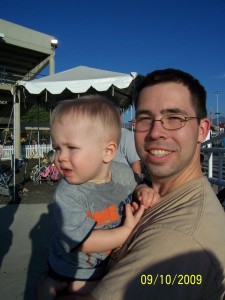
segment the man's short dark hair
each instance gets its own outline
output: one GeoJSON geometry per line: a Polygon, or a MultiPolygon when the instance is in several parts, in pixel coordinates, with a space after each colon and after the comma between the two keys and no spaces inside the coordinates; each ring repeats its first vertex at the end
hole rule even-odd
{"type": "Polygon", "coordinates": [[[192,103],[196,113],[196,116],[200,119],[207,117],[206,100],[206,92],[204,87],[200,84],[198,80],[191,75],[187,73],[177,69],[167,68],[169,69],[157,70],[152,72],[146,75],[139,84],[136,89],[136,100],[135,107],[137,107],[138,100],[140,93],[144,88],[156,85],[157,84],[171,82],[178,83],[182,84],[187,87],[190,92],[192,96],[192,103]]]}

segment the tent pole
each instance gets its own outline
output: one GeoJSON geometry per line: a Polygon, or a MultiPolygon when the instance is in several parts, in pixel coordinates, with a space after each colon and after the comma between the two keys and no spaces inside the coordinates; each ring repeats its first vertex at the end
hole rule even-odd
{"type": "MultiPolygon", "coordinates": [[[[13,152],[11,158],[11,169],[13,173],[13,202],[17,201],[16,200],[16,162],[16,158],[18,159],[20,155],[20,150],[18,146],[18,135],[21,133],[17,130],[21,128],[19,127],[17,128],[18,121],[20,114],[20,107],[17,105],[21,103],[16,102],[16,90],[14,86],[12,91],[13,95],[13,120],[14,118],[13,127],[13,152]]],[[[19,125],[20,127],[20,122],[19,121],[19,125]]]]}
{"type": "Polygon", "coordinates": [[[40,114],[39,116],[40,111],[39,108],[39,104],[38,97],[36,102],[37,108],[37,123],[38,139],[38,156],[39,162],[38,166],[39,164],[39,170],[40,168],[41,163],[40,154],[40,129],[39,127],[40,123],[39,125],[40,119],[40,114]]]}
{"type": "Polygon", "coordinates": [[[20,115],[20,97],[17,97],[17,91],[15,85],[13,88],[13,98],[14,108],[13,113],[14,118],[13,131],[13,137],[14,153],[15,159],[20,159],[21,157],[21,151],[20,138],[21,134],[20,115]]]}
{"type": "Polygon", "coordinates": [[[53,48],[52,53],[50,57],[49,66],[50,75],[51,75],[55,74],[55,51],[53,48]]]}

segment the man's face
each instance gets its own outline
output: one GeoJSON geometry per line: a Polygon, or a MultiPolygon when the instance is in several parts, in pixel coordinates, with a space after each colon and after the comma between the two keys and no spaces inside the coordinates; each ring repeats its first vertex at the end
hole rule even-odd
{"type": "MultiPolygon", "coordinates": [[[[146,132],[135,132],[135,141],[137,151],[141,159],[147,168],[153,180],[159,180],[167,178],[178,178],[178,180],[184,180],[194,178],[200,174],[200,142],[202,142],[207,134],[208,128],[207,120],[204,126],[199,125],[197,119],[192,119],[187,121],[184,127],[179,129],[169,131],[163,128],[160,122],[153,122],[152,128],[146,132]]],[[[176,83],[170,82],[168,83],[163,83],[144,88],[140,94],[136,114],[137,117],[150,117],[156,120],[161,119],[164,115],[173,113],[181,113],[188,117],[197,117],[191,102],[191,96],[189,90],[184,85],[176,83]]]]}

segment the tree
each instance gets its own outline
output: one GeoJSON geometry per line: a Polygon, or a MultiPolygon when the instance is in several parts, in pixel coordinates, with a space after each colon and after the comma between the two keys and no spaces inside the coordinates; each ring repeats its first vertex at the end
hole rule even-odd
{"type": "Polygon", "coordinates": [[[25,122],[40,123],[49,123],[50,118],[49,111],[47,111],[47,109],[41,106],[33,105],[21,118],[21,122],[25,122]]]}

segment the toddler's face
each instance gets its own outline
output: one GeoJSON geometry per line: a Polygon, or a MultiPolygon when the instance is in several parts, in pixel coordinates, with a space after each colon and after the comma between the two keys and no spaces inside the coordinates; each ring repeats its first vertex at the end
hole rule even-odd
{"type": "Polygon", "coordinates": [[[55,150],[55,163],[60,172],[70,184],[80,184],[86,182],[98,182],[104,174],[105,166],[103,161],[105,146],[103,139],[99,135],[94,132],[92,123],[88,118],[83,116],[75,119],[70,116],[63,117],[62,121],[53,123],[51,131],[53,146],[55,150]]]}

